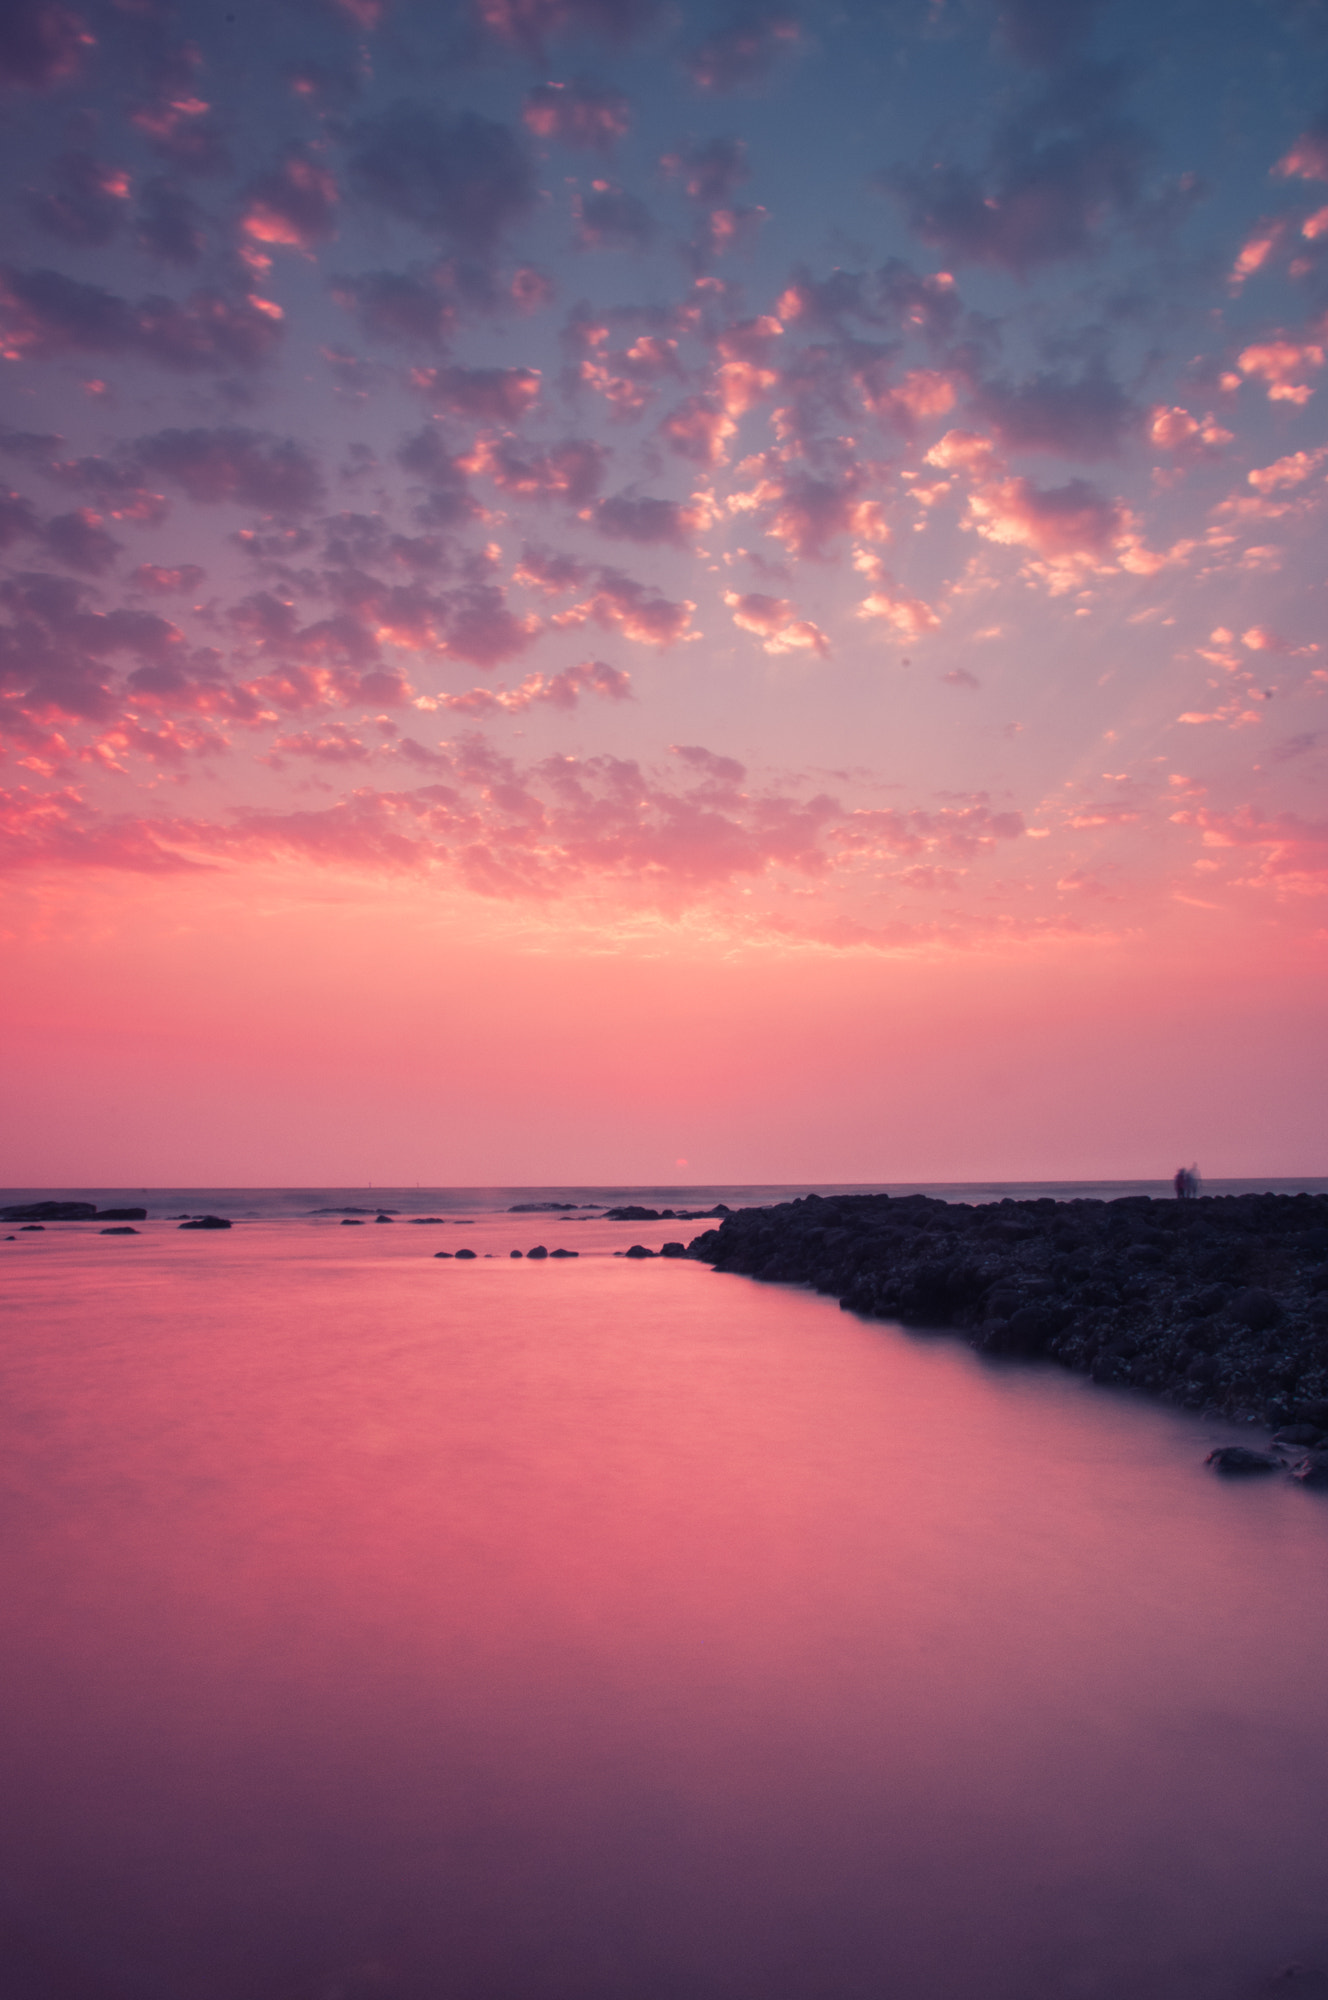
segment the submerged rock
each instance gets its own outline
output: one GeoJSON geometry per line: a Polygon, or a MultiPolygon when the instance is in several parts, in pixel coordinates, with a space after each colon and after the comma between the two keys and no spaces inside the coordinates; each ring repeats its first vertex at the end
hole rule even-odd
{"type": "Polygon", "coordinates": [[[560,1247],[554,1249],[550,1254],[553,1259],[560,1259],[575,1258],[579,1256],[579,1252],[560,1247]]]}
{"type": "Polygon", "coordinates": [[[130,1225],[120,1225],[102,1229],[99,1233],[105,1236],[135,1236],[141,1232],[130,1225]]]}
{"type": "MultiPolygon", "coordinates": [[[[435,1258],[446,1259],[452,1259],[453,1253],[442,1250],[434,1254],[435,1258]]],[[[473,1253],[462,1253],[469,1254],[473,1255],[473,1253]]]]}
{"type": "Polygon", "coordinates": [[[1204,1462],[1225,1476],[1240,1476],[1273,1472],[1282,1469],[1282,1462],[1274,1455],[1238,1445],[1217,1448],[1209,1454],[1204,1462]]]}
{"type": "Polygon", "coordinates": [[[182,1230],[229,1230],[233,1223],[228,1219],[210,1215],[200,1216],[179,1224],[182,1230]]]}

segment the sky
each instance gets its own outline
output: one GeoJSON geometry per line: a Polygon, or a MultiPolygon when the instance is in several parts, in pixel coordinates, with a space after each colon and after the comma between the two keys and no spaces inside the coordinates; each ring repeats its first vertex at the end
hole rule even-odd
{"type": "Polygon", "coordinates": [[[818,7],[655,0],[9,1],[0,25],[5,210],[0,262],[0,938],[0,1180],[9,1185],[686,1183],[1158,1177],[1195,1158],[1207,1174],[1327,1174],[1328,646],[1323,549],[1328,453],[1328,5],[1308,0],[900,0],[818,7]]]}

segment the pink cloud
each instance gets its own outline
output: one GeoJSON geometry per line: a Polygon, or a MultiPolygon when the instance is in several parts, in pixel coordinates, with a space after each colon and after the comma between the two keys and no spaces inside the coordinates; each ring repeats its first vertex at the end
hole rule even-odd
{"type": "Polygon", "coordinates": [[[409,379],[412,387],[420,392],[435,410],[506,423],[517,423],[538,401],[541,383],[540,370],[523,367],[499,368],[449,367],[411,369],[409,379]]]}
{"type": "Polygon", "coordinates": [[[727,442],[736,434],[737,425],[725,409],[704,396],[693,396],[683,403],[662,423],[660,428],[672,451],[685,458],[704,465],[721,465],[727,462],[727,442]]]}
{"type": "Polygon", "coordinates": [[[1285,234],[1287,226],[1285,219],[1262,223],[1242,247],[1233,265],[1228,282],[1232,292],[1238,292],[1247,280],[1262,268],[1285,234]]]}
{"type": "Polygon", "coordinates": [[[1324,347],[1316,342],[1300,342],[1279,336],[1270,340],[1248,346],[1237,356],[1237,366],[1244,375],[1259,378],[1268,384],[1267,394],[1270,400],[1305,404],[1313,393],[1313,389],[1298,378],[1324,365],[1324,347]]]}
{"type": "Polygon", "coordinates": [[[856,615],[863,619],[882,619],[905,638],[918,638],[939,627],[941,620],[930,606],[920,599],[886,588],[881,588],[869,595],[859,606],[856,615]]]}
{"type": "Polygon", "coordinates": [[[301,150],[295,150],[270,172],[250,184],[240,224],[241,232],[251,245],[287,247],[310,251],[335,235],[338,188],[330,170],[301,150]]]}
{"type": "Polygon", "coordinates": [[[828,657],[830,648],[826,636],[814,623],[800,618],[791,602],[761,593],[741,594],[726,591],[724,601],[731,611],[735,625],[759,637],[766,652],[775,655],[796,651],[812,651],[822,658],[828,657]]]}
{"type": "Polygon", "coordinates": [[[1289,152],[1276,165],[1272,171],[1285,178],[1292,177],[1328,181],[1328,131],[1311,131],[1302,135],[1289,152]]]}
{"type": "Polygon", "coordinates": [[[1198,419],[1183,407],[1158,405],[1150,411],[1148,433],[1150,440],[1161,449],[1182,455],[1204,456],[1213,454],[1232,441],[1233,434],[1218,424],[1211,412],[1198,419]]]}
{"type": "Polygon", "coordinates": [[[549,82],[535,86],[527,95],[522,115],[527,128],[538,137],[583,150],[610,151],[615,143],[627,134],[630,123],[628,101],[619,92],[602,89],[583,79],[569,83],[549,82]]]}
{"type": "Polygon", "coordinates": [[[592,595],[582,603],[554,616],[550,623],[557,629],[576,629],[591,619],[606,630],[615,630],[634,642],[662,649],[700,637],[688,628],[696,606],[691,600],[673,601],[615,570],[601,569],[592,595]]]}
{"type": "Polygon", "coordinates": [[[600,661],[588,661],[548,676],[538,673],[529,676],[515,688],[475,688],[461,694],[435,696],[431,705],[453,712],[476,715],[498,711],[517,713],[541,703],[567,711],[576,707],[583,691],[611,700],[630,700],[630,674],[600,661]]]}
{"type": "Polygon", "coordinates": [[[1248,482],[1262,496],[1277,490],[1302,484],[1314,474],[1328,457],[1328,446],[1308,452],[1302,450],[1282,458],[1265,467],[1252,469],[1247,475],[1248,482]]]}
{"type": "Polygon", "coordinates": [[[514,496],[537,501],[559,500],[579,507],[592,498],[601,483],[608,460],[608,451],[591,440],[571,439],[524,457],[511,440],[480,438],[469,455],[456,461],[466,472],[486,474],[500,490],[514,496]]]}

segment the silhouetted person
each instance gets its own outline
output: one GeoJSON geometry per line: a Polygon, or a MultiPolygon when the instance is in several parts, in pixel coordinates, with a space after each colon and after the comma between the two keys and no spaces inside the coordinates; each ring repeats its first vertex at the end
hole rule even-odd
{"type": "Polygon", "coordinates": [[[1181,1167],[1175,1174],[1173,1184],[1177,1200],[1193,1199],[1199,1195],[1200,1181],[1197,1165],[1189,1168],[1181,1167]]]}

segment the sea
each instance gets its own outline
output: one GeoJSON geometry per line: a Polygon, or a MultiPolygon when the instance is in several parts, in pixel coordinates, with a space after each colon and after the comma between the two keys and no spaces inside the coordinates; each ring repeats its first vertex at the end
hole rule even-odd
{"type": "MultiPolygon", "coordinates": [[[[980,1358],[958,1338],[862,1320],[800,1287],[762,1284],[683,1259],[625,1257],[714,1226],[695,1212],[785,1199],[809,1187],[30,1189],[0,1191],[0,1205],[62,1198],[149,1211],[128,1236],[99,1221],[0,1226],[0,1984],[3,2000],[1121,2000],[1215,2000],[1328,1991],[1328,1497],[1283,1480],[1221,1481],[1203,1461],[1239,1429],[1028,1360],[980,1358]],[[609,1221],[621,1205],[676,1210],[658,1220],[609,1221]],[[230,1230],[182,1230],[202,1214],[231,1220],[230,1230]]],[[[965,1201],[1168,1194],[1168,1182],[887,1187],[965,1201]]],[[[1328,1179],[1208,1183],[1208,1192],[1328,1190],[1328,1179]]]]}

